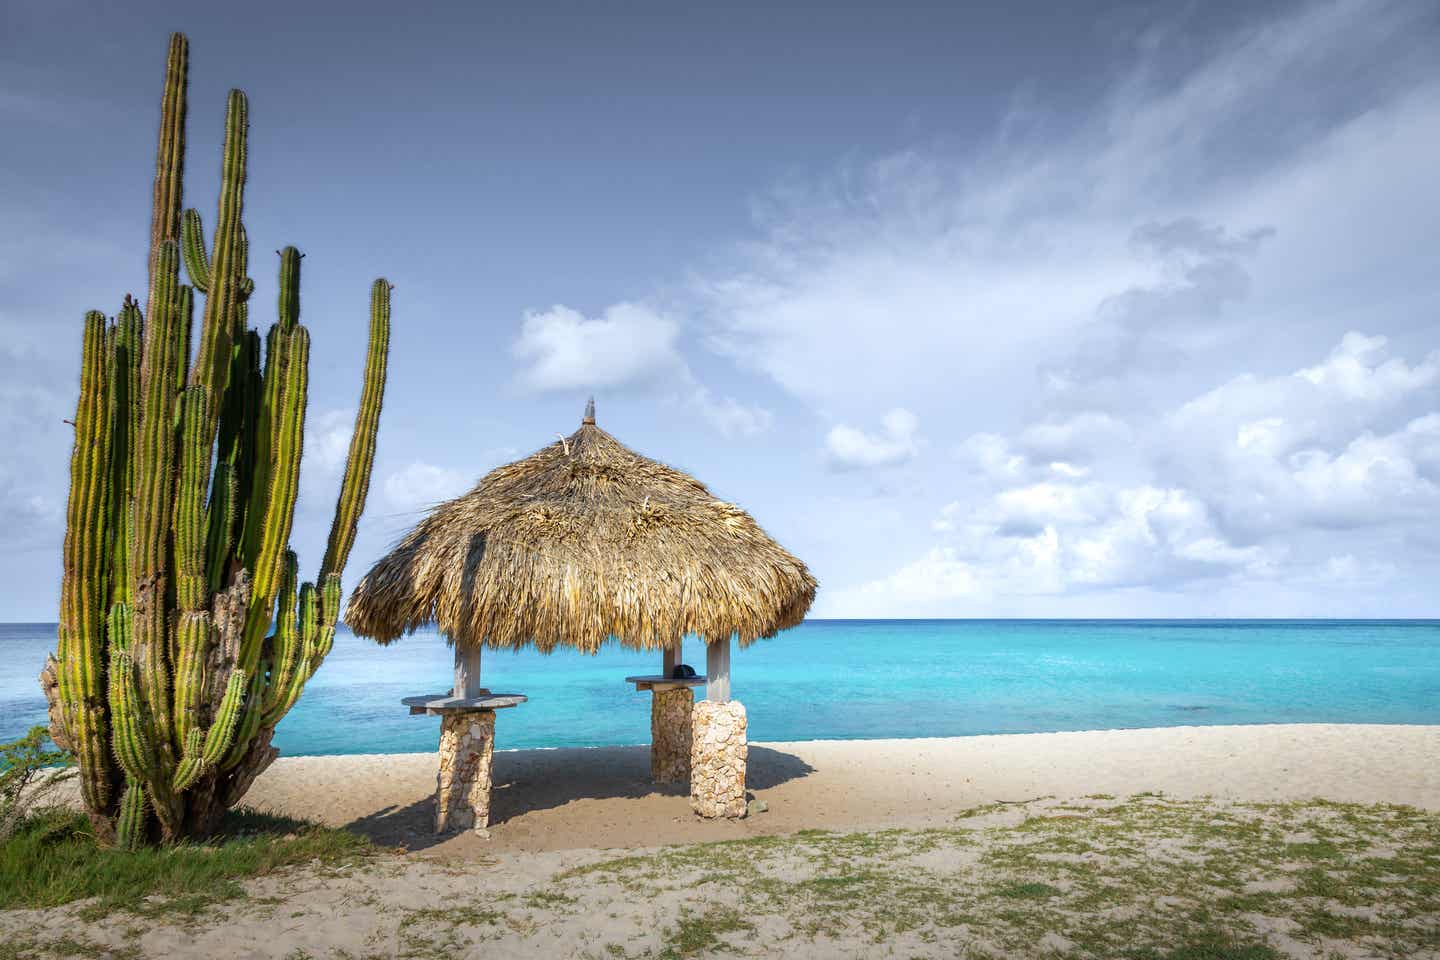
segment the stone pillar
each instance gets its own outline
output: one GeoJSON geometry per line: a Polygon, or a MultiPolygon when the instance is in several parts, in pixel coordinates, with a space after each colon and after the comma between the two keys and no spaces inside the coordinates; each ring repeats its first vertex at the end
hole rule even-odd
{"type": "Polygon", "coordinates": [[[690,782],[691,758],[693,691],[688,687],[682,686],[652,687],[651,746],[651,776],[654,783],[686,783],[690,782]]]}
{"type": "Polygon", "coordinates": [[[740,818],[746,815],[747,716],[743,704],[737,701],[721,702],[706,700],[694,704],[691,755],[691,806],[698,815],[709,818],[723,817],[740,818]]]}
{"type": "Polygon", "coordinates": [[[486,710],[445,712],[442,716],[437,787],[436,834],[473,828],[481,832],[488,826],[491,791],[495,712],[486,710]]]}

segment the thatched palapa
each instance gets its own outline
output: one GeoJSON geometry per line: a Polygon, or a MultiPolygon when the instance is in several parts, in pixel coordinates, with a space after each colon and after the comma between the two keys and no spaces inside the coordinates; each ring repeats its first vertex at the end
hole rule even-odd
{"type": "Polygon", "coordinates": [[[594,423],[593,401],[579,430],[528,457],[490,472],[467,494],[438,506],[358,583],[344,617],[351,630],[385,644],[432,621],[454,643],[513,649],[533,642],[543,652],[565,644],[592,653],[610,638],[635,649],[670,649],[691,633],[711,644],[735,636],[743,646],[801,622],[814,597],[817,583],[804,564],[768,536],[744,509],[714,497],[702,483],[687,474],[631,451],[594,423]]]}

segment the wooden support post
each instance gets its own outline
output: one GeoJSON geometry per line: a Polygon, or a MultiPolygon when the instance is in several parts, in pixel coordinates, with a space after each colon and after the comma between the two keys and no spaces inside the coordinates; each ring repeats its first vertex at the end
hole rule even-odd
{"type": "Polygon", "coordinates": [[[666,647],[663,652],[663,661],[662,676],[669,678],[673,676],[673,671],[680,661],[681,655],[681,647],[678,643],[672,647],[666,647]]]}
{"type": "Polygon", "coordinates": [[[481,661],[481,647],[478,645],[467,647],[455,643],[455,662],[453,695],[458,698],[473,699],[480,695],[481,661]]]}
{"type": "Polygon", "coordinates": [[[706,699],[715,702],[727,702],[731,699],[730,680],[730,637],[721,641],[707,644],[707,688],[706,699]]]}

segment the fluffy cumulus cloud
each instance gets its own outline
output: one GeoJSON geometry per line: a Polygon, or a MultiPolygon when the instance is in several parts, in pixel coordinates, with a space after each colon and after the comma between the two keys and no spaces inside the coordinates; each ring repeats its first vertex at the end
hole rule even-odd
{"type": "Polygon", "coordinates": [[[697,378],[678,345],[682,326],[672,317],[644,304],[620,303],[607,308],[600,316],[591,318],[562,305],[526,315],[512,352],[524,364],[517,378],[522,387],[538,392],[625,389],[658,389],[698,412],[707,423],[726,436],[751,436],[768,430],[774,418],[768,409],[725,395],[719,395],[697,378]]]}
{"type": "Polygon", "coordinates": [[[519,377],[523,384],[537,391],[601,389],[623,385],[644,384],[674,374],[683,363],[675,345],[680,330],[676,321],[644,306],[624,302],[607,308],[600,317],[587,318],[575,310],[558,305],[547,311],[526,314],[513,349],[516,356],[526,364],[519,377]]]}
{"type": "Polygon", "coordinates": [[[1440,560],[1440,542],[1426,532],[1440,512],[1440,352],[1411,361],[1388,353],[1384,338],[1349,332],[1318,362],[1279,376],[1242,375],[1155,415],[1137,411],[1125,420],[1093,413],[1022,427],[1013,439],[994,433],[971,435],[955,450],[968,493],[944,506],[930,526],[938,541],[916,559],[851,591],[845,602],[931,609],[949,602],[991,607],[998,598],[1063,596],[1105,590],[1201,591],[1287,583],[1323,589],[1373,587],[1400,572],[1395,557],[1432,569],[1440,560]]]}
{"type": "Polygon", "coordinates": [[[872,433],[844,424],[833,426],[825,438],[826,455],[830,464],[837,469],[855,469],[897,465],[913,459],[918,454],[920,439],[918,434],[919,422],[915,414],[905,408],[896,408],[883,415],[880,433],[872,433]]]}
{"type": "Polygon", "coordinates": [[[1182,405],[1163,421],[1170,442],[1163,466],[1174,476],[1205,493],[1228,533],[1241,540],[1256,540],[1301,524],[1338,530],[1361,528],[1393,521],[1420,521],[1439,505],[1436,500],[1436,386],[1440,381],[1440,352],[1433,352],[1413,363],[1388,354],[1385,338],[1350,332],[1318,363],[1279,377],[1241,376],[1182,405]]]}

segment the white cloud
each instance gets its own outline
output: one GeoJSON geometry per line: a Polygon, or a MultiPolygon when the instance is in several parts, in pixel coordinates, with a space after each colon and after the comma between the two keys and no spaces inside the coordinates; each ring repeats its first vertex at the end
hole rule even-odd
{"type": "Polygon", "coordinates": [[[698,410],[705,420],[724,436],[754,436],[770,430],[775,419],[770,411],[758,405],[744,403],[731,396],[717,397],[706,387],[695,381],[685,401],[698,410]]]}
{"type": "MultiPolygon", "coordinates": [[[[1139,402],[1169,403],[1259,349],[1282,355],[1339,334],[1336,302],[1355,298],[1377,279],[1355,275],[1355,236],[1368,236],[1366,257],[1398,240],[1419,245],[1440,205],[1415,198],[1429,195],[1429,176],[1415,161],[1440,143],[1440,70],[1425,59],[1424,3],[1311,3],[1288,15],[1248,26],[1198,52],[1183,26],[1149,32],[1132,68],[1092,112],[1014,112],[990,141],[963,153],[923,147],[853,163],[827,178],[787,183],[762,204],[758,237],[695,283],[716,348],[768,377],[827,417],[852,421],[880,405],[904,404],[926,418],[950,412],[962,435],[1029,414],[1041,403],[1064,415],[1078,404],[1106,412],[1139,402]],[[1061,389],[1038,399],[1028,387],[1040,373],[1061,389]],[[1331,215],[1338,204],[1351,222],[1331,215]]],[[[1390,262],[1418,263],[1410,248],[1390,262]]],[[[1381,285],[1373,300],[1395,296],[1381,285]]]]}
{"type": "Polygon", "coordinates": [[[384,482],[384,491],[387,503],[393,510],[403,513],[425,511],[447,500],[455,498],[470,489],[475,481],[455,470],[419,461],[415,461],[388,475],[384,482]]]}
{"type": "Polygon", "coordinates": [[[1202,492],[1229,535],[1248,541],[1304,525],[1351,529],[1422,513],[1434,505],[1433,413],[1440,376],[1440,353],[1432,352],[1416,363],[1389,356],[1385,338],[1349,331],[1320,363],[1277,377],[1240,376],[1181,405],[1163,420],[1152,443],[1165,452],[1163,469],[1178,482],[1202,492]]]}
{"type": "Polygon", "coordinates": [[[607,308],[600,317],[590,318],[560,304],[547,311],[527,313],[512,351],[527,365],[519,377],[524,385],[536,391],[573,390],[583,391],[646,383],[674,375],[684,365],[676,346],[680,326],[674,320],[647,307],[630,303],[620,303],[607,308]]]}
{"type": "Polygon", "coordinates": [[[1061,424],[1051,421],[1021,427],[1016,442],[996,434],[975,434],[960,445],[961,460],[972,465],[973,494],[945,505],[930,526],[941,542],[889,574],[842,592],[834,607],[851,611],[882,600],[886,611],[943,610],[955,614],[991,609],[1007,597],[1070,596],[1087,592],[1144,590],[1202,595],[1219,584],[1254,589],[1269,583],[1338,585],[1350,574],[1349,588],[1370,590],[1403,572],[1395,557],[1430,570],[1440,561],[1440,542],[1415,539],[1440,512],[1440,397],[1435,393],[1437,355],[1413,363],[1387,354],[1384,339],[1350,331],[1320,363],[1277,376],[1243,375],[1159,415],[1133,410],[1128,420],[1080,414],[1061,424]],[[1089,468],[1047,458],[1061,451],[1089,468]],[[1099,456],[1076,442],[1082,436],[1099,445],[1099,456]],[[1398,415],[1394,428],[1376,428],[1398,415]]]}
{"type": "Polygon", "coordinates": [[[992,433],[976,433],[964,440],[956,452],[956,457],[966,463],[983,476],[993,481],[1002,482],[1009,480],[1017,480],[1030,472],[1031,466],[1025,457],[1012,449],[1009,442],[1002,436],[992,433]]]}
{"type": "Polygon", "coordinates": [[[355,409],[332,409],[309,415],[306,427],[304,455],[304,467],[326,477],[336,475],[344,468],[354,427],[355,409]]]}
{"type": "Polygon", "coordinates": [[[1385,402],[1435,384],[1440,378],[1440,352],[1434,352],[1413,368],[1401,358],[1389,358],[1387,354],[1387,339],[1382,336],[1368,336],[1351,330],[1322,363],[1296,372],[1295,376],[1348,400],[1385,402]]]}
{"type": "Polygon", "coordinates": [[[835,425],[826,436],[825,447],[829,462],[837,469],[871,468],[906,463],[918,454],[920,439],[918,433],[919,421],[915,414],[904,408],[895,408],[886,413],[881,421],[882,431],[876,435],[845,424],[835,425]]]}
{"type": "Polygon", "coordinates": [[[770,429],[774,416],[761,406],[717,394],[697,378],[679,348],[680,325],[675,319],[644,304],[620,303],[607,308],[599,318],[589,318],[560,304],[544,312],[527,314],[512,352],[527,364],[517,377],[522,385],[537,392],[638,388],[657,390],[698,412],[704,420],[724,436],[752,436],[770,429]]]}
{"type": "Polygon", "coordinates": [[[1039,459],[1086,462],[1133,441],[1133,432],[1129,425],[1116,417],[1102,412],[1086,411],[1066,417],[1053,416],[1025,427],[1016,445],[1028,456],[1039,459]]]}

